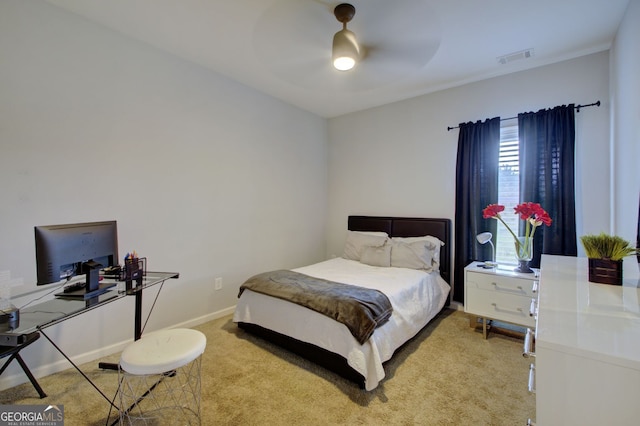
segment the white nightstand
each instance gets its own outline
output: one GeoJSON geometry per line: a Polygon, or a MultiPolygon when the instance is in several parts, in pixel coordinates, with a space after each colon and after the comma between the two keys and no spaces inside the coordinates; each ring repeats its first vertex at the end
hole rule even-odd
{"type": "Polygon", "coordinates": [[[464,312],[483,318],[483,337],[487,338],[487,318],[528,327],[535,328],[535,305],[537,301],[537,292],[539,276],[539,269],[529,274],[514,272],[515,266],[502,266],[486,269],[480,266],[483,262],[473,262],[465,268],[465,299],[464,312]]]}

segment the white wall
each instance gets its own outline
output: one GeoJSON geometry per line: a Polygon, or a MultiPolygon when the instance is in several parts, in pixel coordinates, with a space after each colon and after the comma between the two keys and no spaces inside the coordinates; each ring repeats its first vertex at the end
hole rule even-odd
{"type": "Polygon", "coordinates": [[[631,0],[611,50],[611,102],[613,106],[612,132],[613,176],[611,184],[612,202],[614,212],[612,228],[612,232],[634,243],[636,239],[638,212],[638,199],[640,192],[640,43],[640,0],[631,0]]]}
{"type": "Polygon", "coordinates": [[[447,126],[455,126],[461,122],[481,120],[492,117],[513,117],[519,113],[571,103],[586,104],[601,100],[602,106],[583,109],[576,115],[577,207],[578,235],[607,229],[611,217],[607,200],[609,189],[609,66],[608,52],[601,52],[568,61],[494,78],[329,120],[329,181],[328,254],[341,254],[347,215],[359,214],[455,218],[455,172],[458,130],[447,131],[447,126]]]}
{"type": "MultiPolygon", "coordinates": [[[[165,284],[146,330],[205,321],[235,305],[239,284],[251,275],[269,269],[295,267],[324,259],[325,218],[327,199],[327,136],[326,121],[194,65],[105,29],[41,1],[0,1],[0,267],[25,283],[14,290],[14,295],[35,289],[34,225],[117,219],[121,255],[134,249],[148,259],[149,269],[180,272],[180,279],[165,284]],[[223,290],[213,291],[214,277],[223,277],[223,290]]],[[[62,347],[79,362],[119,348],[120,344],[132,338],[132,299],[128,298],[49,329],[62,347]]],[[[23,355],[39,376],[67,366],[43,338],[23,355]]],[[[2,388],[25,379],[19,368],[13,367],[3,374],[2,388]]],[[[19,306],[37,295],[31,294],[13,301],[19,306]]],[[[155,291],[145,296],[147,309],[155,291]]]]}

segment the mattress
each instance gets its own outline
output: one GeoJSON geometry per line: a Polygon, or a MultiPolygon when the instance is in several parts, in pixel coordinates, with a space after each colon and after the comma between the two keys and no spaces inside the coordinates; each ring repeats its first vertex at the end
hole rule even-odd
{"type": "Polygon", "coordinates": [[[377,328],[368,341],[360,345],[346,326],[317,312],[286,301],[247,290],[243,292],[236,307],[233,320],[257,325],[328,350],[345,358],[350,366],[365,378],[365,390],[374,390],[385,376],[383,363],[391,358],[395,350],[418,333],[444,307],[451,287],[437,273],[405,268],[371,266],[342,258],[335,258],[323,262],[295,269],[294,271],[319,278],[376,289],[386,294],[392,304],[393,312],[389,321],[377,328]]]}

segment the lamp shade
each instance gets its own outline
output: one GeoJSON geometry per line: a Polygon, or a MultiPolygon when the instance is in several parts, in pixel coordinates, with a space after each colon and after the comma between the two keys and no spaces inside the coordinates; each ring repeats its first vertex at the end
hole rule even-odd
{"type": "Polygon", "coordinates": [[[333,44],[332,57],[333,65],[337,70],[344,71],[352,69],[360,58],[360,50],[354,33],[345,28],[336,33],[333,38],[333,44]]]}
{"type": "Polygon", "coordinates": [[[476,238],[479,243],[483,245],[487,243],[489,243],[491,247],[492,251],[491,260],[485,261],[485,265],[494,267],[498,265],[497,264],[495,260],[495,248],[492,242],[491,241],[492,237],[492,233],[490,232],[482,232],[484,233],[477,234],[476,238]]]}
{"type": "Polygon", "coordinates": [[[484,244],[492,240],[492,234],[489,232],[484,232],[477,235],[477,240],[480,244],[484,244]]]}

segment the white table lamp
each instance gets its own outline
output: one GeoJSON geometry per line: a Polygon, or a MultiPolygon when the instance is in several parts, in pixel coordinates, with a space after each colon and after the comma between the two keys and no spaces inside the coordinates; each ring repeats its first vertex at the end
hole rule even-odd
{"type": "Polygon", "coordinates": [[[491,244],[492,252],[491,260],[483,262],[488,266],[494,267],[497,266],[497,262],[495,260],[495,248],[491,240],[492,240],[492,233],[488,232],[485,232],[478,234],[476,238],[479,243],[483,245],[487,243],[491,244]]]}

